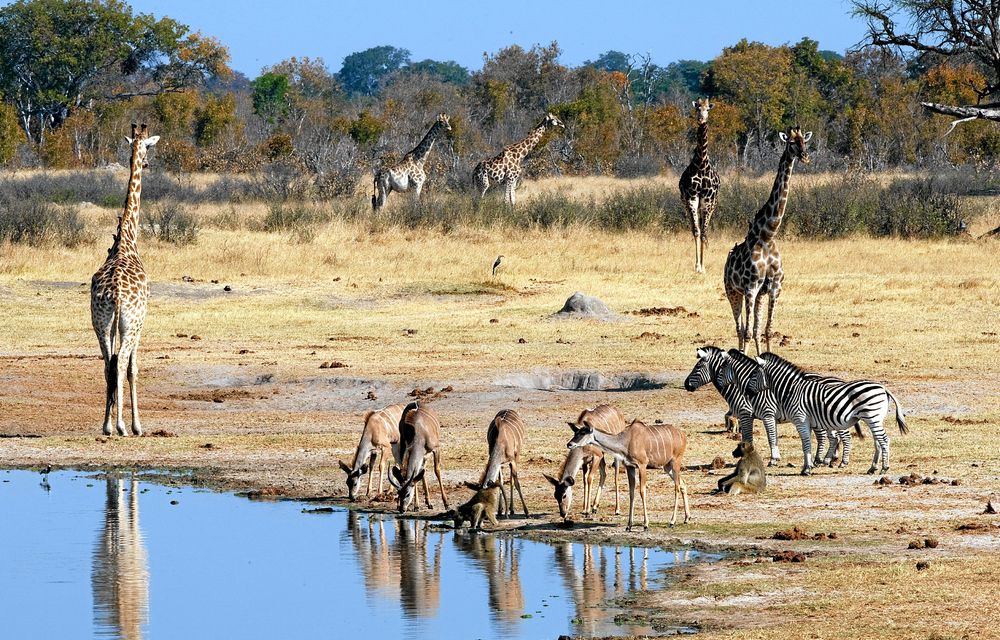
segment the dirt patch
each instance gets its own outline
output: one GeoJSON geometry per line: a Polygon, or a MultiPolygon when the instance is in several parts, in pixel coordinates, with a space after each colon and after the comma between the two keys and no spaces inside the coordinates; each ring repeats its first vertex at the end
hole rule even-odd
{"type": "Polygon", "coordinates": [[[628,312],[632,315],[647,317],[654,316],[666,316],[692,318],[697,318],[701,316],[696,312],[688,310],[682,306],[676,307],[659,307],[643,308],[628,312]]]}
{"type": "Polygon", "coordinates": [[[803,563],[806,561],[806,555],[803,553],[790,550],[784,550],[772,555],[772,560],[775,562],[780,562],[803,563]]]}

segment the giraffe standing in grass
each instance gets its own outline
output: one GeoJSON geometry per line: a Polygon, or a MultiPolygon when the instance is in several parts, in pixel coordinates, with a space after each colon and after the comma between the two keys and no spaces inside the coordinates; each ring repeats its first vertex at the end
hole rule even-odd
{"type": "Polygon", "coordinates": [[[442,112],[418,146],[404,156],[400,162],[388,168],[384,167],[377,172],[374,178],[374,193],[372,197],[372,206],[374,210],[378,210],[385,206],[386,199],[391,191],[405,192],[413,189],[415,199],[419,200],[423,185],[426,180],[426,173],[424,169],[425,162],[437,139],[452,130],[449,121],[449,116],[442,112]]]}
{"type": "Polygon", "coordinates": [[[532,130],[526,138],[505,148],[501,153],[490,159],[482,161],[475,167],[473,175],[474,184],[481,197],[485,195],[491,184],[505,184],[505,198],[512,207],[515,203],[516,197],[515,192],[523,170],[521,165],[524,159],[539,143],[546,132],[553,128],[565,128],[564,124],[552,113],[548,113],[541,123],[532,130]]]}
{"type": "Polygon", "coordinates": [[[116,428],[119,435],[128,436],[123,418],[123,379],[127,374],[130,390],[133,434],[142,435],[137,403],[138,351],[140,337],[147,310],[149,283],[137,250],[137,243],[142,171],[146,166],[147,149],[157,143],[159,136],[148,137],[145,123],[138,129],[132,124],[132,138],[126,138],[131,147],[130,176],[125,207],[105,263],[93,276],[91,284],[91,307],[92,323],[99,341],[105,368],[106,404],[103,434],[112,435],[112,409],[116,408],[116,428]]]}
{"type": "Polygon", "coordinates": [[[780,160],[775,181],[768,199],[750,224],[745,240],[735,245],[728,255],[724,271],[724,284],[736,324],[738,342],[740,351],[746,352],[750,322],[753,317],[753,338],[758,355],[760,354],[759,329],[762,309],[759,298],[766,292],[769,298],[767,322],[765,330],[765,342],[768,352],[773,310],[782,288],[783,276],[780,253],[775,242],[775,237],[783,217],[787,200],[791,173],[797,158],[807,165],[809,161],[806,144],[812,136],[812,132],[803,133],[798,126],[786,133],[779,133],[780,140],[786,144],[780,160]],[[745,319],[741,325],[741,303],[745,303],[745,319]]]}
{"type": "Polygon", "coordinates": [[[690,219],[695,245],[695,270],[700,273],[704,272],[704,250],[707,243],[707,233],[709,221],[715,211],[720,182],[718,173],[712,166],[708,153],[708,115],[713,106],[707,98],[699,98],[693,104],[698,125],[697,134],[697,144],[692,160],[680,178],[679,185],[680,193],[690,219]]]}

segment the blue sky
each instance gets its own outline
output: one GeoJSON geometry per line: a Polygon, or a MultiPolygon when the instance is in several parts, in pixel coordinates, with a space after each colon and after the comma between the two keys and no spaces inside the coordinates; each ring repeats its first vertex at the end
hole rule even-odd
{"type": "Polygon", "coordinates": [[[411,50],[413,59],[454,60],[473,70],[480,68],[483,55],[514,43],[526,47],[558,41],[563,51],[562,62],[575,66],[612,48],[629,53],[648,53],[661,66],[679,59],[710,59],[742,37],[775,45],[797,41],[804,35],[819,41],[821,48],[842,52],[863,38],[864,24],[850,16],[850,4],[843,0],[668,0],[652,1],[578,0],[574,2],[503,0],[504,11],[497,10],[498,3],[427,0],[350,0],[285,0],[279,3],[259,0],[131,0],[135,12],[169,16],[225,43],[231,51],[232,67],[254,78],[262,68],[292,56],[322,57],[333,72],[339,71],[344,56],[383,43],[411,50]]]}

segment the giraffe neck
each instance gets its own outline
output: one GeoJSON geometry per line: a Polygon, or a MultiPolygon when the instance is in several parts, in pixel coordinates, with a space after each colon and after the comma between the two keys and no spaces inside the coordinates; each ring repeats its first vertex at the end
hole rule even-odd
{"type": "Polygon", "coordinates": [[[780,161],[774,184],[768,200],[756,215],[751,225],[747,236],[748,240],[754,240],[764,243],[769,243],[777,232],[784,214],[786,205],[790,178],[795,160],[790,148],[786,147],[780,161]]]}
{"type": "Polygon", "coordinates": [[[430,152],[436,140],[443,128],[440,122],[436,122],[430,129],[417,147],[412,150],[409,155],[415,162],[422,165],[430,152]]]}
{"type": "Polygon", "coordinates": [[[546,130],[545,124],[543,123],[531,131],[527,137],[515,145],[513,149],[515,155],[514,159],[519,163],[536,147],[542,138],[546,130]]]}
{"type": "Polygon", "coordinates": [[[142,176],[142,165],[133,157],[131,165],[131,173],[127,193],[127,199],[124,211],[119,221],[117,237],[118,252],[126,251],[137,252],[138,226],[142,176]]]}
{"type": "Polygon", "coordinates": [[[706,169],[710,164],[708,152],[708,122],[699,124],[697,131],[697,144],[692,162],[695,166],[701,169],[706,169]]]}

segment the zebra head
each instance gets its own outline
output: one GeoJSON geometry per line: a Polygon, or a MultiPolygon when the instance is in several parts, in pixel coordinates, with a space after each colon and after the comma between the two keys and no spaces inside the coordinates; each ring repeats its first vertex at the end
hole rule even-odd
{"type": "Polygon", "coordinates": [[[765,369],[766,361],[758,357],[756,361],[759,366],[755,367],[746,383],[745,390],[747,396],[751,398],[755,397],[769,388],[769,383],[765,369]]]}
{"type": "Polygon", "coordinates": [[[684,387],[687,391],[692,392],[713,380],[714,372],[725,353],[717,347],[711,346],[706,346],[697,349],[696,353],[698,360],[690,373],[685,380],[684,387]]]}

